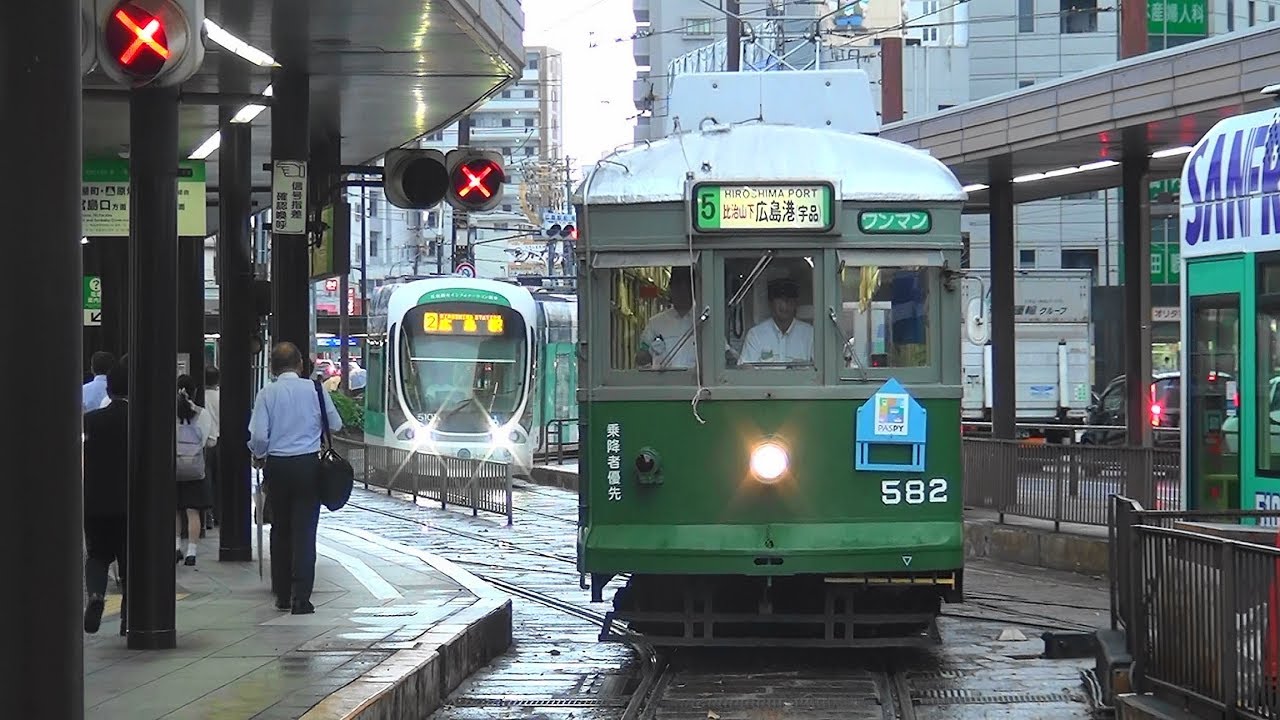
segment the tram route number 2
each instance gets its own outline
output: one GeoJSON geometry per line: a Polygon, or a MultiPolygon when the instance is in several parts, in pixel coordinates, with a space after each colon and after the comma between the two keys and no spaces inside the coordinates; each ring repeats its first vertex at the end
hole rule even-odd
{"type": "Polygon", "coordinates": [[[904,503],[911,505],[919,505],[927,503],[938,504],[948,502],[948,481],[944,478],[934,478],[926,482],[922,479],[896,480],[883,480],[880,487],[882,503],[886,505],[898,505],[904,503]]]}

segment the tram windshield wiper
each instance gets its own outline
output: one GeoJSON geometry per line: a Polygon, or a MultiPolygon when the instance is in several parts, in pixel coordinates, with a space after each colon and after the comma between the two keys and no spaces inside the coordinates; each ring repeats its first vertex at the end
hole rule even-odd
{"type": "Polygon", "coordinates": [[[766,250],[761,256],[754,267],[745,279],[742,285],[729,300],[727,304],[727,309],[731,311],[736,307],[743,302],[753,286],[754,282],[762,275],[774,257],[774,250],[766,250]]]}

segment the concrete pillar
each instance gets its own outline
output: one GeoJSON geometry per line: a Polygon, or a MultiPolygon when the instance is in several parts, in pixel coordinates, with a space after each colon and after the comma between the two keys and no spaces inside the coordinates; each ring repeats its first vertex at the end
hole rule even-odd
{"type": "Polygon", "coordinates": [[[4,456],[5,502],[0,505],[0,542],[10,550],[7,559],[8,591],[0,595],[0,616],[10,620],[0,652],[0,713],[9,718],[84,718],[81,440],[82,324],[82,264],[80,190],[82,177],[81,82],[79,62],[81,23],[80,0],[48,0],[37,3],[5,3],[0,18],[0,133],[10,171],[0,175],[0,202],[4,206],[6,279],[0,286],[0,302],[8,311],[4,325],[10,337],[34,343],[26,353],[6,353],[0,364],[2,375],[13,380],[6,385],[6,413],[0,433],[0,454],[4,456]]]}
{"type": "Polygon", "coordinates": [[[1125,360],[1124,364],[1127,390],[1127,439],[1131,446],[1151,446],[1152,436],[1148,410],[1150,402],[1151,354],[1150,210],[1148,188],[1149,150],[1144,127],[1125,130],[1122,136],[1122,203],[1121,212],[1124,261],[1125,310],[1124,314],[1125,360]]]}
{"type": "Polygon", "coordinates": [[[991,161],[989,188],[991,292],[991,321],[990,340],[992,347],[993,438],[1012,439],[1016,437],[1016,355],[1014,321],[1014,256],[1016,251],[1013,188],[1010,165],[1007,159],[991,161]]]}

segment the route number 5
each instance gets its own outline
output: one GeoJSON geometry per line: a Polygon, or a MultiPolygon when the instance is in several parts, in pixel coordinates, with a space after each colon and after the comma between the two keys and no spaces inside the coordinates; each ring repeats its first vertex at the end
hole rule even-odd
{"type": "Polygon", "coordinates": [[[717,211],[715,200],[716,196],[715,192],[707,190],[699,193],[698,207],[700,218],[705,221],[712,221],[716,219],[717,211]]]}
{"type": "Polygon", "coordinates": [[[936,504],[948,502],[948,481],[944,478],[934,478],[926,484],[922,479],[900,480],[883,480],[881,484],[881,495],[882,503],[886,505],[898,505],[904,501],[911,505],[920,505],[926,502],[936,504]]]}

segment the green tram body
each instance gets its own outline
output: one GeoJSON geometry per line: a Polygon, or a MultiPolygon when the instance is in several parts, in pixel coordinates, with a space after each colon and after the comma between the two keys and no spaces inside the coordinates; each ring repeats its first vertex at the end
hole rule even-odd
{"type": "Polygon", "coordinates": [[[527,477],[537,457],[577,443],[578,424],[574,420],[578,370],[575,358],[577,339],[575,296],[527,289],[514,283],[457,277],[437,277],[385,285],[376,291],[371,306],[364,433],[367,444],[380,450],[371,454],[372,471],[381,476],[407,472],[406,454],[415,452],[510,462],[514,475],[527,477]],[[502,313],[511,327],[521,326],[502,339],[455,339],[451,342],[426,342],[412,351],[404,323],[416,309],[502,313]],[[483,422],[477,427],[470,407],[455,417],[450,410],[483,393],[482,380],[493,371],[493,358],[485,359],[496,347],[516,368],[500,377],[508,386],[495,429],[483,422]],[[424,372],[438,376],[427,397],[421,397],[423,389],[406,372],[407,364],[420,362],[424,372]],[[446,366],[456,367],[452,385],[440,385],[438,377],[446,366]],[[450,356],[429,361],[413,358],[413,354],[450,356]],[[432,348],[448,344],[449,352],[432,348]]]}
{"type": "MultiPolygon", "coordinates": [[[[1180,496],[1183,509],[1223,511],[1280,511],[1280,129],[1272,109],[1222,119],[1197,142],[1183,165],[1180,196],[1180,232],[1182,336],[1182,479],[1180,496]]],[[[1245,524],[1280,525],[1276,517],[1244,517],[1245,524]]]]}
{"type": "MultiPolygon", "coordinates": [[[[578,191],[580,328],[582,334],[579,571],[591,577],[592,600],[600,602],[608,580],[629,573],[608,614],[660,645],[869,645],[934,643],[940,602],[962,602],[964,553],[961,442],[960,298],[961,214],[965,193],[948,169],[923,153],[875,137],[763,124],[688,133],[602,160],[578,191]],[[773,250],[768,266],[801,256],[813,271],[800,303],[811,302],[815,368],[750,370],[731,367],[729,327],[744,324],[723,300],[741,285],[738,270],[773,250]],[[843,328],[838,332],[828,312],[847,307],[840,273],[857,272],[862,268],[915,267],[926,277],[924,339],[913,353],[878,353],[883,367],[848,362],[843,328]],[[796,185],[829,180],[836,190],[835,225],[831,232],[782,231],[692,232],[696,182],[754,185],[783,180],[796,185]],[[855,470],[855,413],[893,377],[928,413],[922,471],[855,470]],[[662,305],[653,296],[669,276],[662,266],[687,265],[693,263],[699,369],[659,373],[626,367],[636,334],[662,305]],[[928,213],[928,232],[886,234],[862,231],[863,212],[928,213]],[[787,448],[789,470],[773,484],[754,478],[749,459],[754,447],[770,438],[787,448]],[[609,473],[616,465],[621,478],[611,491],[609,473]],[[788,167],[788,174],[769,175],[769,167],[788,167]]],[[[910,449],[874,445],[871,453],[901,464],[910,449]]],[[[619,639],[606,622],[600,639],[619,639]]],[[[751,323],[761,320],[757,299],[751,323]]]]}

